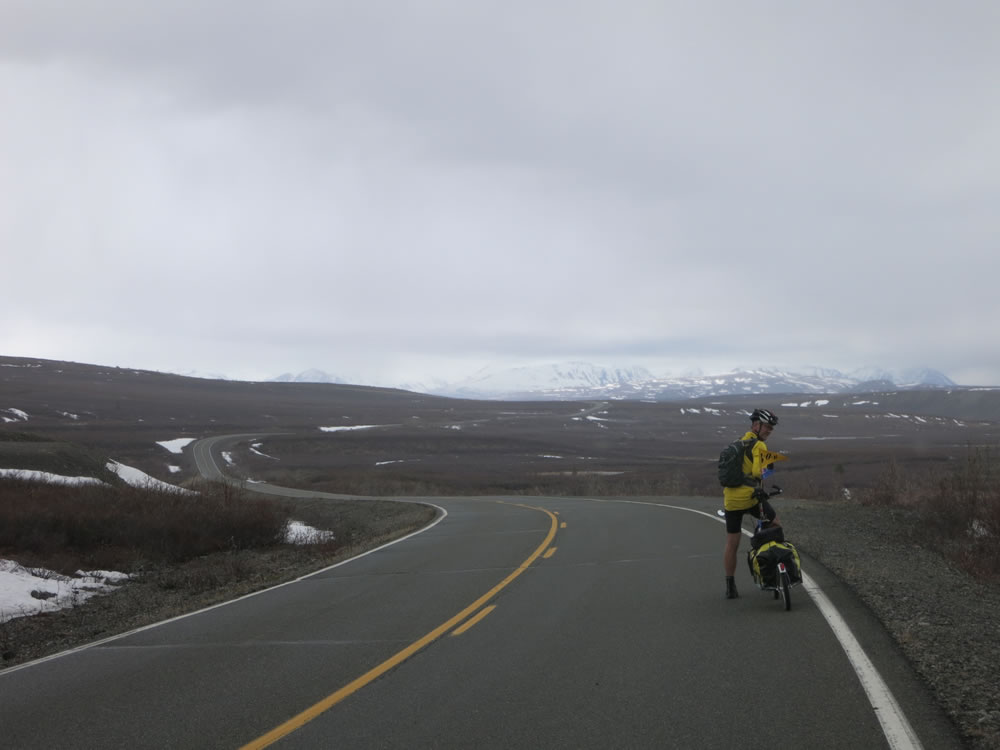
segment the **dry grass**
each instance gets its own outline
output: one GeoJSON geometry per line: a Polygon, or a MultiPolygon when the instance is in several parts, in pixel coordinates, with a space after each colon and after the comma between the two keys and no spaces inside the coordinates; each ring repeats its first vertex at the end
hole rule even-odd
{"type": "Polygon", "coordinates": [[[13,558],[25,565],[42,566],[68,574],[80,569],[109,569],[132,572],[166,564],[176,564],[221,551],[265,548],[282,543],[289,511],[272,502],[262,500],[248,501],[244,494],[225,485],[210,486],[197,495],[124,486],[96,485],[64,486],[17,479],[0,479],[0,556],[13,558]]]}
{"type": "Polygon", "coordinates": [[[909,531],[922,544],[943,554],[979,580],[1000,581],[1000,470],[994,450],[970,447],[965,457],[938,476],[927,471],[920,474],[908,474],[894,461],[889,461],[880,476],[858,498],[865,505],[913,509],[916,513],[917,527],[909,531]]]}

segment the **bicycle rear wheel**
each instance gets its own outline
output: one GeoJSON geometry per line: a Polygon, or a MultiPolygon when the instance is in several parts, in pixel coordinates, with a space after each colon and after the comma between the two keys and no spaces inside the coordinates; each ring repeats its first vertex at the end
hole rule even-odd
{"type": "Polygon", "coordinates": [[[781,596],[784,601],[784,607],[786,611],[791,610],[791,601],[790,592],[791,586],[790,577],[786,570],[780,574],[780,586],[781,596]]]}

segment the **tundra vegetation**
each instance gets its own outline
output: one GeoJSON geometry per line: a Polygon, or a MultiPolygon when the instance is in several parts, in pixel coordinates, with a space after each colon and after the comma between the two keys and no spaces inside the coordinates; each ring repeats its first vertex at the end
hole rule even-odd
{"type": "Polygon", "coordinates": [[[987,447],[970,447],[965,457],[937,476],[928,473],[909,475],[894,461],[890,461],[872,486],[861,493],[860,500],[865,504],[911,511],[911,519],[901,532],[910,534],[923,545],[939,552],[977,579],[995,583],[1000,582],[1000,468],[995,450],[987,447]]]}

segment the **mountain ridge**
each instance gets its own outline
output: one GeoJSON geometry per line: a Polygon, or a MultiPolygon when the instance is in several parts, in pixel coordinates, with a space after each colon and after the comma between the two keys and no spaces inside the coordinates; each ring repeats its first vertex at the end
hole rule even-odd
{"type": "MultiPolygon", "coordinates": [[[[811,394],[947,388],[960,387],[939,370],[926,367],[895,371],[874,367],[860,368],[849,373],[830,368],[810,367],[787,369],[766,367],[734,370],[714,375],[688,374],[674,377],[655,375],[644,366],[606,366],[578,361],[506,368],[484,367],[469,377],[453,382],[439,381],[432,384],[408,383],[395,386],[405,390],[450,397],[492,400],[571,400],[597,398],[624,400],[680,400],[719,396],[766,394],[811,394]]],[[[273,380],[282,382],[310,382],[343,383],[343,378],[313,368],[296,375],[287,373],[273,380]]]]}

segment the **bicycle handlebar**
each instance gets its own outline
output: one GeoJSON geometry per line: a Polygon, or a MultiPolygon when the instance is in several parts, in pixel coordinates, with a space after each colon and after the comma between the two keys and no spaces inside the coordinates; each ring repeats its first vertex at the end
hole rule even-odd
{"type": "Polygon", "coordinates": [[[755,492],[755,497],[759,499],[769,499],[775,496],[782,494],[782,489],[774,484],[770,490],[766,490],[763,488],[758,488],[755,492]],[[762,497],[756,493],[760,493],[764,496],[762,497]]]}

